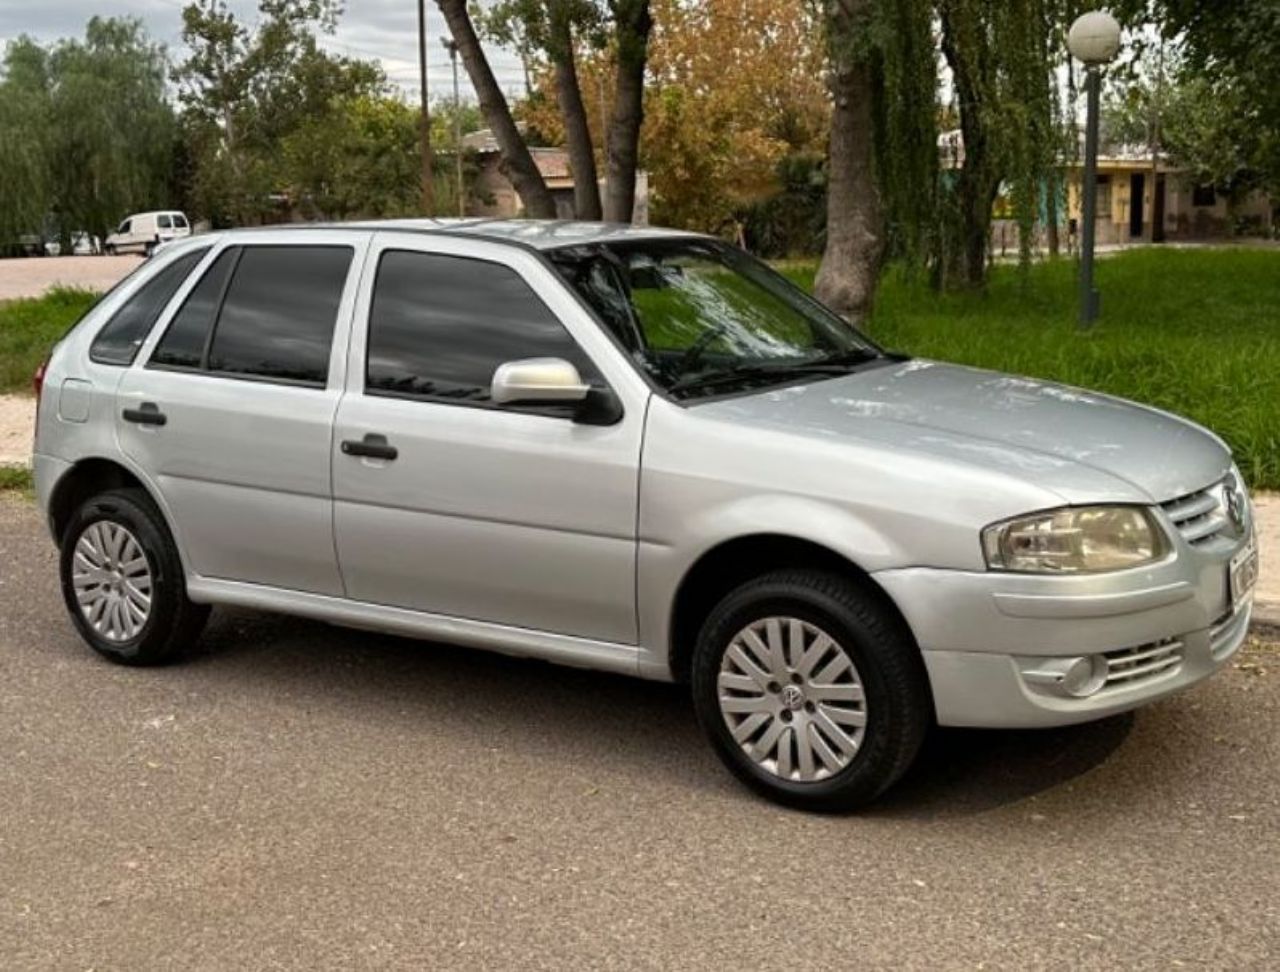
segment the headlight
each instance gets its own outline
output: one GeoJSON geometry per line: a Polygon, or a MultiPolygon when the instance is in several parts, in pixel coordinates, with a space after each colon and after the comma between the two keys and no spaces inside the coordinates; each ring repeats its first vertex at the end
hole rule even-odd
{"type": "Polygon", "coordinates": [[[1094,506],[1066,508],[1029,515],[991,525],[982,531],[983,550],[989,568],[1009,571],[1039,573],[1074,573],[1108,571],[1138,566],[1159,560],[1167,553],[1168,547],[1164,532],[1146,509],[1129,506],[1094,506]]]}

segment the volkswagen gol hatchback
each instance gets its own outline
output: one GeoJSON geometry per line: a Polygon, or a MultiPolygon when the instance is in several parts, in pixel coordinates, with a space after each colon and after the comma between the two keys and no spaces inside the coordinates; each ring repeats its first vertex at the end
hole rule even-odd
{"type": "Polygon", "coordinates": [[[552,222],[420,221],[226,232],[172,243],[104,299],[55,349],[42,377],[35,463],[38,497],[61,552],[61,582],[70,616],[92,649],[127,665],[167,661],[194,642],[213,603],[266,609],[690,685],[698,717],[718,755],[741,780],[776,800],[822,810],[854,806],[877,796],[910,766],[928,725],[1037,728],[1096,719],[1172,694],[1218,670],[1245,639],[1257,561],[1249,502],[1228,450],[1212,433],[1164,412],[1076,389],[888,353],[766,267],[715,239],[669,231],[552,222]]]}

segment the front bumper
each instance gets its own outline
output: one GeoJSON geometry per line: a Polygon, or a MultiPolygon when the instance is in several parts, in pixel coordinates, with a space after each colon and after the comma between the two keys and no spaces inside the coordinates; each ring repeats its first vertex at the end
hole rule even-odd
{"type": "Polygon", "coordinates": [[[1208,677],[1234,656],[1248,633],[1251,599],[1231,607],[1226,565],[1243,542],[1228,550],[1220,547],[1209,553],[1181,544],[1167,560],[1152,566],[1105,575],[1051,576],[913,568],[878,572],[874,576],[899,607],[922,649],[940,725],[992,728],[1057,726],[1103,718],[1159,699],[1208,677]],[[1107,677],[1101,688],[1086,697],[1073,697],[1043,676],[1061,660],[1085,655],[1107,677]]]}

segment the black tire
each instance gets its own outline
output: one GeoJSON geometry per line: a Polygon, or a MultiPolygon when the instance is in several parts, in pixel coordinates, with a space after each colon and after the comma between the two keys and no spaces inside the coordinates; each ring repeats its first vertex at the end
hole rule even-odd
{"type": "Polygon", "coordinates": [[[847,811],[874,800],[902,776],[914,760],[934,715],[921,653],[901,619],[872,593],[849,579],[822,570],[792,569],[766,574],[735,589],[712,610],[699,633],[693,661],[692,690],[697,717],[716,751],[731,772],[751,788],[775,802],[808,810],[828,812],[847,811]],[[756,621],[776,616],[797,618],[826,632],[848,655],[862,681],[866,719],[861,741],[847,765],[822,779],[806,782],[784,779],[755,761],[735,740],[720,707],[718,681],[724,656],[737,634],[756,621]]]}
{"type": "Polygon", "coordinates": [[[112,244],[106,244],[103,249],[104,255],[113,256],[116,254],[116,247],[112,244]]]}
{"type": "Polygon", "coordinates": [[[105,658],[117,663],[138,666],[161,664],[173,660],[196,641],[208,618],[209,606],[192,603],[186,596],[185,581],[179,554],[161,514],[147,494],[139,489],[129,488],[104,492],[88,499],[73,513],[63,535],[60,554],[60,575],[64,602],[76,628],[89,646],[105,658]],[[121,525],[134,537],[145,555],[151,575],[151,609],[136,636],[128,640],[111,640],[96,630],[85,617],[79,605],[72,578],[77,542],[89,526],[103,521],[121,525]]]}

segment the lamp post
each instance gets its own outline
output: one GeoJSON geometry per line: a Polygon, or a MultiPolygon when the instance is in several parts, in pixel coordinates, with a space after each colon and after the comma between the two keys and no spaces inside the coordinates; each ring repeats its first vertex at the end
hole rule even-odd
{"type": "Polygon", "coordinates": [[[1067,43],[1071,54],[1085,65],[1087,102],[1085,164],[1081,188],[1082,210],[1082,224],[1080,283],[1080,328],[1089,328],[1099,314],[1099,295],[1093,285],[1094,244],[1095,240],[1100,82],[1100,70],[1117,55],[1120,44],[1120,26],[1110,14],[1104,11],[1094,11],[1080,15],[1070,27],[1067,43]]]}
{"type": "Polygon", "coordinates": [[[448,51],[452,65],[454,129],[457,204],[459,217],[465,217],[465,202],[463,173],[461,120],[458,65],[458,43],[451,38],[441,37],[442,43],[448,51]]]}

